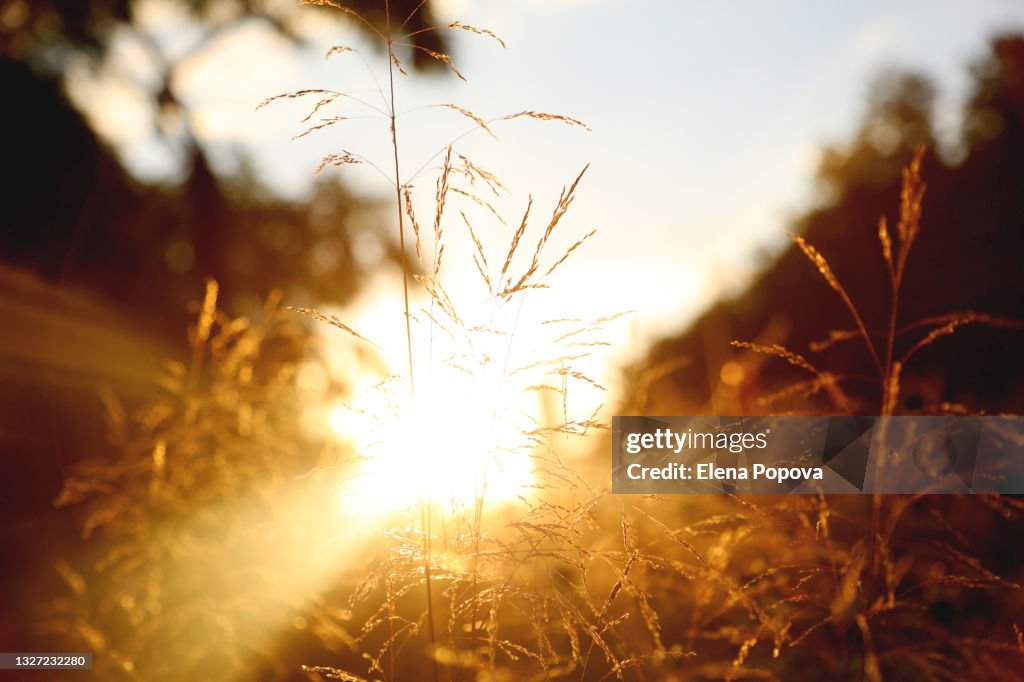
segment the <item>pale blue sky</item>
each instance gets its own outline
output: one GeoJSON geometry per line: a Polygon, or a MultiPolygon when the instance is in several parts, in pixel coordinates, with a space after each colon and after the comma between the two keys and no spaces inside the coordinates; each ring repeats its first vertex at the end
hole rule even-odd
{"type": "MultiPolygon", "coordinates": [[[[716,293],[742,283],[757,249],[778,247],[787,219],[813,198],[812,173],[820,145],[846,141],[857,124],[870,83],[884,66],[910,68],[935,77],[939,87],[940,121],[952,130],[965,91],[967,63],[982,54],[987,40],[996,33],[1024,26],[1024,3],[1009,0],[872,2],[808,0],[677,2],[595,0],[447,0],[438,5],[441,20],[459,19],[496,30],[509,44],[505,51],[490,41],[459,32],[455,37],[456,61],[470,83],[443,76],[403,78],[398,84],[400,110],[431,102],[457,102],[487,117],[529,108],[575,116],[591,125],[593,133],[533,122],[516,122],[499,129],[501,144],[476,134],[463,147],[476,161],[500,173],[517,196],[507,206],[518,211],[530,192],[546,207],[585,162],[593,164],[571,215],[570,230],[599,229],[597,240],[581,251],[563,290],[566,301],[585,299],[594,310],[637,308],[630,333],[645,339],[678,328],[716,293]]],[[[193,105],[199,128],[215,151],[238,147],[250,155],[260,176],[279,192],[304,193],[322,154],[345,147],[369,155],[384,154],[386,138],[380,121],[357,121],[317,138],[289,141],[302,111],[291,104],[254,113],[254,105],[266,96],[305,87],[366,88],[373,83],[355,57],[346,54],[324,62],[325,47],[339,43],[357,46],[372,63],[380,59],[350,28],[315,22],[313,11],[309,14],[316,45],[298,54],[256,25],[224,39],[182,73],[179,89],[193,105]]],[[[79,85],[131,165],[148,176],[167,172],[159,151],[131,111],[132,96],[124,88],[79,85]]],[[[406,173],[466,126],[456,113],[434,109],[401,119],[406,173]]],[[[344,169],[344,175],[360,190],[383,195],[388,187],[366,169],[344,169]]],[[[175,19],[154,1],[153,27],[175,36],[175,19]]]]}

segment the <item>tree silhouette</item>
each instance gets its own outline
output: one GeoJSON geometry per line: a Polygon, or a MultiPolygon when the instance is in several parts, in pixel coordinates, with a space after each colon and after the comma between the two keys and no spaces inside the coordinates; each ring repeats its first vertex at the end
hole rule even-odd
{"type": "MultiPolygon", "coordinates": [[[[316,216],[302,203],[281,199],[246,174],[227,178],[216,172],[199,137],[193,132],[189,112],[175,89],[175,76],[182,64],[205,51],[214,39],[248,22],[261,21],[298,46],[305,40],[298,18],[305,12],[317,13],[322,21],[337,21],[346,15],[329,7],[304,8],[286,3],[257,3],[246,0],[186,0],[180,3],[198,28],[188,47],[169,56],[138,18],[141,3],[134,0],[86,0],[75,2],[11,0],[0,15],[0,73],[9,105],[0,114],[0,124],[12,134],[7,163],[19,179],[18,188],[0,207],[0,262],[28,269],[49,280],[75,284],[132,308],[151,326],[177,338],[186,320],[185,302],[200,294],[204,277],[220,281],[223,301],[233,311],[243,301],[257,302],[272,287],[290,288],[301,296],[339,302],[352,294],[361,278],[364,265],[356,260],[347,215],[369,208],[334,182],[317,183],[313,201],[321,210],[316,216]],[[97,71],[119,68],[107,56],[117,31],[128,31],[157,68],[155,85],[140,88],[153,101],[154,127],[182,161],[180,183],[143,183],[130,176],[63,92],[65,72],[83,59],[97,71]],[[329,230],[322,208],[331,207],[329,230]]],[[[396,0],[390,4],[394,16],[409,16],[410,32],[433,24],[429,3],[413,14],[419,0],[396,0]]],[[[373,22],[384,22],[382,3],[358,0],[349,4],[373,22]]],[[[426,32],[414,39],[430,51],[446,49],[439,32],[426,32]]],[[[435,67],[439,62],[414,49],[407,58],[414,66],[435,67]]],[[[382,235],[386,253],[395,253],[382,235]]],[[[359,22],[352,22],[363,31],[371,30],[359,22]]]]}
{"type": "MultiPolygon", "coordinates": [[[[910,261],[901,298],[901,325],[931,315],[968,310],[1024,320],[1024,276],[1019,265],[1024,248],[1024,40],[1009,36],[994,41],[989,54],[972,67],[973,94],[965,108],[963,131],[946,161],[929,153],[922,172],[927,185],[922,232],[910,261]]],[[[723,399],[722,367],[738,358],[728,344],[733,338],[778,343],[810,357],[837,374],[872,375],[869,353],[856,343],[838,344],[815,355],[810,345],[851,324],[846,309],[793,245],[768,264],[741,296],[716,303],[680,335],[660,341],[632,371],[634,385],[651,397],[641,411],[652,414],[685,414],[722,409],[758,414],[770,408],[754,399],[805,377],[784,363],[747,358],[747,372],[726,377],[738,384],[723,399]]],[[[932,84],[922,76],[887,73],[878,81],[868,101],[863,123],[850,142],[825,150],[818,171],[820,204],[792,222],[791,230],[804,235],[822,252],[860,310],[868,329],[884,329],[888,297],[885,269],[878,241],[878,219],[885,215],[893,225],[899,203],[900,173],[920,144],[935,150],[932,84]]],[[[1024,404],[1024,360],[1019,351],[1020,331],[976,328],[926,349],[904,376],[904,412],[955,400],[979,409],[1019,411],[1024,404]]],[[[863,412],[876,413],[880,388],[865,381],[845,387],[855,395],[863,412]]],[[[829,412],[837,409],[823,396],[813,409],[829,412]]]]}

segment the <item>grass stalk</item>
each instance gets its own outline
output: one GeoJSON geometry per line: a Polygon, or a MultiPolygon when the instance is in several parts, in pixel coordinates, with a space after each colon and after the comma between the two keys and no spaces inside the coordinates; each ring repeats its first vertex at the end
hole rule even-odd
{"type": "Polygon", "coordinates": [[[421,523],[423,529],[424,573],[426,596],[426,613],[430,658],[434,682],[439,682],[440,677],[437,659],[436,642],[436,635],[432,594],[431,575],[431,534],[432,530],[431,517],[431,506],[429,500],[420,503],[421,523]]]}
{"type": "MultiPolygon", "coordinates": [[[[385,0],[386,39],[388,55],[389,119],[394,170],[395,205],[397,214],[403,291],[403,296],[409,375],[409,386],[412,409],[415,409],[415,382],[408,286],[409,275],[404,232],[404,216],[397,130],[397,118],[394,79],[395,58],[390,7],[390,0],[385,0]]],[[[424,536],[424,555],[423,559],[426,599],[427,628],[433,677],[434,682],[438,682],[440,678],[436,654],[436,636],[433,607],[431,569],[431,542],[430,503],[421,501],[421,523],[424,536]]]]}
{"type": "Polygon", "coordinates": [[[399,149],[397,134],[397,120],[394,81],[394,70],[395,60],[390,11],[390,0],[385,0],[386,39],[388,54],[389,97],[389,118],[394,167],[394,180],[403,288],[404,310],[406,333],[410,391],[411,397],[415,400],[415,387],[408,285],[409,276],[404,233],[404,214],[402,202],[402,186],[400,178],[399,149]]]}

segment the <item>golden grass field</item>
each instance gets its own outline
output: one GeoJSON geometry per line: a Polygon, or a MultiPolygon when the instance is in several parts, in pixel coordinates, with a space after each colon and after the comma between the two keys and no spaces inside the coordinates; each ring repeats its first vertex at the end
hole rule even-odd
{"type": "MultiPolygon", "coordinates": [[[[381,48],[367,55],[339,45],[326,58],[386,62],[388,78],[368,96],[324,88],[270,94],[258,108],[300,110],[299,138],[346,125],[336,106],[351,106],[384,122],[391,158],[382,166],[356,148],[326,152],[319,170],[371,165],[391,197],[386,208],[402,295],[384,315],[401,322],[379,337],[328,306],[316,309],[273,290],[256,316],[231,313],[214,278],[189,311],[188,339],[143,380],[135,368],[132,395],[100,387],[102,445],[65,465],[55,505],[78,537],[47,557],[47,576],[26,577],[20,584],[35,591],[22,641],[95,655],[93,672],[30,673],[19,679],[174,680],[863,680],[1024,680],[1024,557],[1018,547],[1024,503],[1013,495],[612,495],[609,488],[610,414],[673,414],[681,403],[667,379],[693,361],[688,356],[648,357],[610,391],[592,369],[612,349],[605,328],[631,313],[615,309],[588,319],[572,308],[528,315],[601,231],[578,228],[571,213],[588,168],[569,178],[553,203],[512,196],[485,160],[464,156],[457,140],[441,140],[417,173],[402,176],[403,136],[426,134],[399,107],[403,86],[420,75],[407,61],[415,51],[463,78],[455,58],[420,41],[426,33],[453,31],[504,44],[496,32],[456,21],[432,27],[394,16],[385,1],[383,23],[332,0],[310,0],[362,22],[381,48]]],[[[708,370],[720,380],[696,410],[721,414],[988,414],[1002,411],[944,396],[906,407],[921,361],[941,345],[984,357],[985,349],[966,329],[1020,336],[1020,320],[1001,313],[957,307],[909,320],[903,306],[918,244],[929,241],[929,160],[933,150],[916,144],[900,175],[898,201],[866,225],[882,275],[877,298],[863,299],[810,233],[790,235],[803,262],[799,288],[827,287],[847,325],[815,328],[819,341],[805,349],[788,345],[784,334],[717,338],[713,351],[729,360],[708,370]]],[[[436,106],[486,136],[517,125],[588,126],[570,115],[525,109],[487,119],[458,104],[436,106]]],[[[101,342],[131,368],[146,366],[143,352],[118,336],[101,342]]],[[[56,362],[41,345],[27,343],[43,362],[56,362]]]]}

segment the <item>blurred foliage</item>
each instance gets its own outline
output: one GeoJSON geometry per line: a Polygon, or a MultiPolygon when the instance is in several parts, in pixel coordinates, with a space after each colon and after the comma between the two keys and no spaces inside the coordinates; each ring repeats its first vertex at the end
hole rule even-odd
{"type": "Polygon", "coordinates": [[[83,459],[72,465],[56,505],[71,508],[88,548],[84,555],[58,559],[55,565],[67,588],[43,610],[36,628],[70,647],[94,652],[96,680],[222,680],[261,670],[261,679],[280,679],[299,665],[278,659],[273,646],[282,629],[306,629],[301,618],[316,615],[324,565],[316,528],[329,537],[340,530],[330,525],[334,489],[317,485],[318,478],[310,473],[333,448],[304,418],[312,394],[325,401],[342,389],[329,385],[325,368],[308,356],[309,332],[279,306],[280,292],[273,293],[260,316],[252,321],[226,316],[216,305],[217,287],[211,282],[189,333],[191,357],[187,363],[169,362],[158,379],[159,390],[140,409],[126,409],[111,390],[102,391],[113,452],[83,459]],[[310,387],[309,374],[322,378],[310,387]]]}
{"type": "MultiPolygon", "coordinates": [[[[792,229],[817,247],[844,286],[873,335],[886,328],[889,302],[888,279],[878,240],[879,216],[896,225],[895,207],[900,206],[900,173],[920,145],[941,153],[926,156],[922,174],[928,186],[920,237],[910,258],[900,300],[899,326],[927,317],[968,310],[1019,320],[1024,319],[1024,273],[1019,264],[1024,248],[1024,90],[1024,38],[1010,35],[993,42],[989,53],[972,67],[971,96],[964,108],[962,131],[952,139],[935,134],[933,87],[925,77],[889,72],[879,79],[869,99],[862,126],[850,142],[824,149],[818,170],[821,204],[792,221],[792,229]]],[[[795,367],[729,347],[733,339],[750,340],[762,345],[781,344],[839,375],[873,375],[875,371],[863,344],[815,345],[851,325],[848,310],[794,244],[770,260],[744,291],[713,306],[680,336],[661,340],[631,372],[632,383],[643,404],[634,407],[644,414],[760,414],[767,410],[833,411],[827,395],[814,402],[765,404],[758,399],[806,377],[795,367]]],[[[925,349],[903,376],[901,412],[937,411],[943,403],[959,403],[968,409],[1019,412],[1024,408],[1024,358],[1019,351],[1022,333],[1013,330],[970,328],[957,338],[942,340],[925,349]]],[[[850,386],[856,411],[875,415],[880,408],[879,386],[863,382],[850,386]]]]}
{"type": "MultiPolygon", "coordinates": [[[[103,60],[115,30],[139,31],[138,16],[143,5],[161,0],[81,0],[73,2],[58,0],[5,0],[0,6],[0,54],[9,59],[32,62],[43,68],[58,69],[78,53],[103,60]]],[[[304,40],[302,26],[298,19],[300,10],[297,2],[289,0],[167,0],[168,4],[182,7],[205,30],[198,44],[200,48],[216,35],[248,20],[265,22],[281,35],[296,42],[304,40]]],[[[392,0],[389,6],[394,17],[409,17],[407,25],[411,33],[435,25],[431,3],[418,0],[392,0]]],[[[344,4],[358,12],[379,30],[385,25],[385,3],[372,0],[354,0],[344,4]]],[[[413,43],[438,52],[444,47],[443,37],[438,33],[421,33],[413,43]]],[[[416,66],[436,67],[434,61],[423,52],[410,56],[416,66]]],[[[317,16],[324,21],[336,20],[341,14],[323,6],[317,16]]]]}
{"type": "MultiPolygon", "coordinates": [[[[252,313],[272,286],[282,287],[291,298],[341,302],[351,296],[368,268],[375,267],[380,259],[397,257],[396,248],[374,225],[379,222],[371,207],[334,182],[317,182],[309,201],[280,199],[272,189],[258,184],[242,158],[241,171],[229,176],[215,170],[204,144],[193,131],[189,111],[175,90],[175,77],[183,63],[204,52],[215,39],[251,21],[263,22],[299,47],[304,43],[302,12],[311,12],[321,21],[343,22],[346,15],[325,7],[302,8],[292,1],[192,0],[167,4],[184,8],[197,29],[185,48],[169,55],[139,19],[147,0],[84,0],[80,2],[5,0],[0,5],[0,74],[7,100],[18,105],[2,108],[0,126],[15,131],[7,151],[18,163],[19,187],[0,208],[0,261],[32,270],[49,280],[73,284],[100,293],[136,312],[145,325],[170,337],[183,327],[185,303],[200,291],[204,276],[220,281],[224,305],[238,313],[252,313]],[[154,128],[180,161],[179,179],[146,184],[132,177],[63,93],[66,75],[83,63],[100,75],[124,67],[107,58],[114,36],[129,33],[156,69],[152,84],[134,85],[153,102],[154,128]],[[370,245],[378,243],[359,253],[356,244],[370,245]]],[[[350,6],[364,11],[370,22],[383,23],[382,3],[357,0],[350,6]]],[[[412,30],[434,25],[429,2],[408,19],[412,30]]],[[[436,50],[445,47],[438,31],[417,35],[418,46],[436,50]]],[[[391,11],[405,18],[421,3],[416,0],[395,0],[391,11]]],[[[412,50],[408,61],[424,68],[438,65],[421,50],[412,50]]],[[[352,28],[369,31],[363,23],[352,21],[352,28]]]]}
{"type": "Polygon", "coordinates": [[[51,84],[40,81],[20,63],[0,63],[5,81],[19,91],[22,106],[7,108],[0,116],[13,129],[30,131],[42,125],[46,134],[13,136],[10,151],[26,165],[18,190],[0,208],[0,257],[9,264],[30,269],[46,279],[80,286],[136,311],[142,325],[175,339],[180,335],[186,302],[201,289],[203,275],[217,275],[223,282],[223,298],[228,309],[248,313],[260,310],[259,300],[276,284],[300,300],[342,301],[352,294],[374,259],[358,258],[356,242],[379,243],[381,254],[395,251],[377,230],[374,210],[335,181],[317,181],[309,203],[278,198],[244,171],[234,178],[220,178],[212,171],[204,154],[197,149],[188,177],[180,186],[142,184],[131,177],[51,84]]]}

